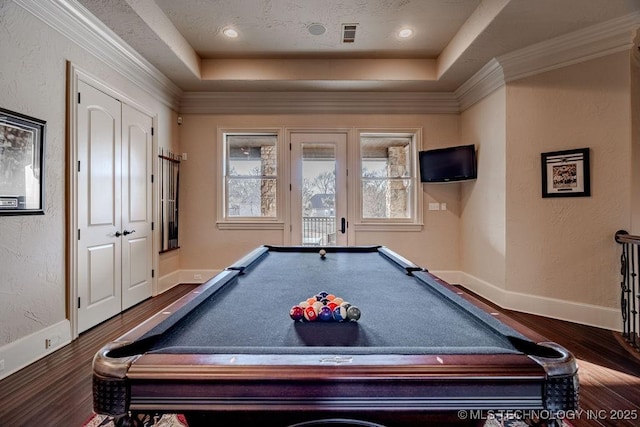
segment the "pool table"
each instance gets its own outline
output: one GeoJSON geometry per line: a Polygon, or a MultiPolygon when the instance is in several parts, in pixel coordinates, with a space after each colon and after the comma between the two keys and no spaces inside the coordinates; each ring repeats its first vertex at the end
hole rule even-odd
{"type": "Polygon", "coordinates": [[[554,415],[578,408],[578,380],[576,360],[566,349],[539,336],[503,314],[499,314],[458,287],[449,284],[384,246],[326,247],[324,258],[317,247],[261,246],[129,332],[100,349],[93,361],[93,387],[94,411],[119,418],[126,414],[152,412],[178,412],[188,415],[190,427],[215,416],[219,426],[268,421],[268,425],[318,425],[323,418],[342,425],[412,425],[434,419],[456,423],[479,424],[478,413],[507,410],[534,411],[554,415]],[[357,321],[293,321],[289,314],[291,307],[322,291],[338,296],[360,308],[361,316],[357,321]]]}

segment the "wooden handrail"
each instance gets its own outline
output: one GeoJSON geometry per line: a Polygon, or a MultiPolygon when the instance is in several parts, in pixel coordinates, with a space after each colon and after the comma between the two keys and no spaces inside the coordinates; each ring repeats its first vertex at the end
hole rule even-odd
{"type": "Polygon", "coordinates": [[[615,241],[622,245],[622,249],[620,259],[621,270],[620,271],[621,276],[620,289],[621,295],[620,304],[623,329],[622,334],[623,338],[628,342],[631,347],[640,350],[640,334],[638,334],[639,322],[640,294],[640,276],[637,275],[640,269],[640,236],[629,235],[627,231],[623,230],[619,230],[615,235],[615,241]]]}
{"type": "Polygon", "coordinates": [[[620,230],[615,233],[615,241],[620,244],[624,243],[639,244],[640,246],[640,236],[630,235],[629,235],[627,231],[623,230],[620,230]]]}

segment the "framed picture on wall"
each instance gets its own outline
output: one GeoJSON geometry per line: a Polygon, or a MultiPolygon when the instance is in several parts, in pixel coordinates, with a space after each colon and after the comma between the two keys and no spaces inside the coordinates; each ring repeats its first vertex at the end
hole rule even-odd
{"type": "Polygon", "coordinates": [[[542,179],[542,197],[585,197],[591,195],[590,183],[589,156],[589,148],[576,149],[543,153],[541,155],[542,179]]]}
{"type": "Polygon", "coordinates": [[[0,215],[13,215],[44,214],[44,188],[43,184],[44,174],[44,147],[46,122],[32,117],[0,108],[0,215]]]}

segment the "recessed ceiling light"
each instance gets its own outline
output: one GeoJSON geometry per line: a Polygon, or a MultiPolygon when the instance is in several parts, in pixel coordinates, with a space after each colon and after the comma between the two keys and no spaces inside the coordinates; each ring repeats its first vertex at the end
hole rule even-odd
{"type": "Polygon", "coordinates": [[[398,33],[398,37],[403,38],[410,38],[413,34],[413,30],[409,28],[402,28],[398,33]]]}
{"type": "Polygon", "coordinates": [[[229,38],[237,38],[239,34],[235,29],[228,27],[222,31],[225,36],[229,38]]]}
{"type": "Polygon", "coordinates": [[[323,24],[317,23],[313,23],[309,25],[308,24],[307,28],[310,34],[317,36],[324,34],[326,32],[326,28],[323,24]]]}

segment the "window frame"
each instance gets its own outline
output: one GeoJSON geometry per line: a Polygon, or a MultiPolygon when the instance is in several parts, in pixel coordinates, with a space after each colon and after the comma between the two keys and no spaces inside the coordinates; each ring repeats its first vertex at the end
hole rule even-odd
{"type": "Polygon", "coordinates": [[[422,144],[422,128],[363,128],[356,130],[356,144],[354,144],[353,154],[355,171],[353,175],[353,186],[355,193],[355,231],[421,231],[423,226],[423,193],[419,175],[418,153],[422,144]],[[411,137],[409,153],[411,157],[409,165],[411,186],[410,194],[411,200],[410,216],[406,218],[367,218],[363,217],[362,170],[362,136],[390,136],[411,137]]]}
{"type": "Polygon", "coordinates": [[[286,173],[285,154],[283,138],[284,133],[282,128],[236,128],[218,127],[217,132],[217,195],[216,199],[217,209],[217,219],[216,224],[218,228],[231,230],[238,229],[244,230],[251,229],[275,229],[279,230],[284,229],[285,208],[284,210],[286,173]],[[227,216],[228,196],[227,172],[229,165],[227,136],[238,136],[266,135],[275,136],[276,140],[276,209],[276,215],[271,217],[249,216],[227,216]]]}

